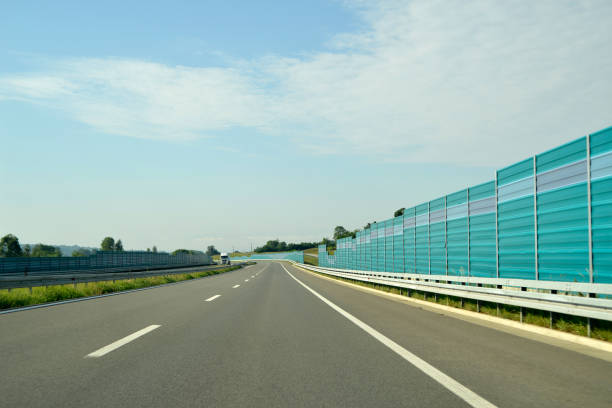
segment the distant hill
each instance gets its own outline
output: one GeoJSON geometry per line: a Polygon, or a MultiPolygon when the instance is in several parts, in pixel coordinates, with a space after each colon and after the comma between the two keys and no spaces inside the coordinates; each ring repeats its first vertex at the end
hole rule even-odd
{"type": "MultiPolygon", "coordinates": [[[[62,254],[62,256],[68,256],[68,257],[72,255],[73,251],[81,249],[92,250],[99,250],[99,248],[89,247],[84,247],[76,245],[51,245],[59,248],[62,254]]],[[[27,245],[28,245],[32,248],[37,244],[22,244],[21,247],[23,248],[27,245]]]]}

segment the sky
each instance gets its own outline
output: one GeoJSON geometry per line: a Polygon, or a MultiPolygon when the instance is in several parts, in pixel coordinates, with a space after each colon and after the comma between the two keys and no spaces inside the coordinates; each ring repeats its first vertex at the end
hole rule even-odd
{"type": "Polygon", "coordinates": [[[363,1],[120,1],[90,2],[57,0],[4,3],[0,31],[0,235],[13,232],[23,243],[74,244],[97,247],[105,235],[122,239],[125,249],[142,249],[156,245],[160,250],[217,248],[246,250],[277,238],[288,242],[315,241],[331,236],[336,224],[353,230],[391,217],[397,208],[413,206],[494,178],[494,171],[612,124],[612,1],[465,1],[461,0],[363,1]]]}

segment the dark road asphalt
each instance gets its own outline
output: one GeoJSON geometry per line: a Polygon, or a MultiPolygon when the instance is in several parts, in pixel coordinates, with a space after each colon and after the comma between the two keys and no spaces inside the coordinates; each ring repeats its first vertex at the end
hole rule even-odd
{"type": "Polygon", "coordinates": [[[410,362],[301,285],[287,272],[342,310],[454,380],[485,402],[501,407],[558,407],[569,406],[612,407],[612,362],[467,322],[350,288],[278,262],[260,262],[254,266],[208,278],[128,294],[0,315],[0,359],[3,374],[0,383],[0,407],[243,407],[321,407],[448,407],[469,406],[457,391],[410,362]],[[160,325],[144,334],[96,358],[86,356],[152,325],[160,325]]]}

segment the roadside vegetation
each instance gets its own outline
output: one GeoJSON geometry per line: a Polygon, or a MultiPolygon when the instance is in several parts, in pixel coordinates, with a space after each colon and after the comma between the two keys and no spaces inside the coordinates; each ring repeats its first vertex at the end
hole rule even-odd
{"type": "Polygon", "coordinates": [[[318,255],[318,248],[316,247],[314,248],[310,248],[303,251],[304,259],[304,263],[316,266],[318,266],[318,256],[312,256],[314,255],[318,255]]]}
{"type": "Polygon", "coordinates": [[[30,290],[29,288],[7,289],[0,290],[0,310],[34,305],[83,297],[97,296],[105,294],[149,287],[206,277],[219,274],[241,268],[240,264],[226,268],[180,274],[173,274],[122,280],[110,281],[106,281],[72,284],[34,287],[30,290]]]}
{"type": "MultiPolygon", "coordinates": [[[[392,286],[366,282],[339,277],[313,272],[323,276],[386,292],[448,306],[516,321],[520,321],[520,308],[514,306],[485,302],[438,294],[410,289],[400,288],[392,286]]],[[[587,318],[575,316],[553,313],[551,322],[551,316],[549,312],[545,311],[523,308],[523,323],[549,328],[582,336],[588,336],[588,329],[587,318]]],[[[591,319],[591,338],[612,342],[612,322],[601,320],[591,319]]]]}

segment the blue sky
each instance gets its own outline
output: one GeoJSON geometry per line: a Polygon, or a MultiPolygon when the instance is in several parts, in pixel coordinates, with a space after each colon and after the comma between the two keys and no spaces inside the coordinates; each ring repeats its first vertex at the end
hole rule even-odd
{"type": "Polygon", "coordinates": [[[606,51],[612,39],[612,3],[605,1],[480,2],[482,1],[413,1],[211,2],[14,2],[4,6],[0,38],[0,167],[1,175],[0,234],[14,233],[23,241],[96,246],[106,234],[122,239],[127,248],[200,249],[211,243],[222,249],[247,249],[274,238],[290,241],[313,241],[329,235],[336,224],[355,229],[370,221],[388,219],[398,207],[408,207],[493,178],[494,170],[612,124],[612,54],[606,51]]]}

